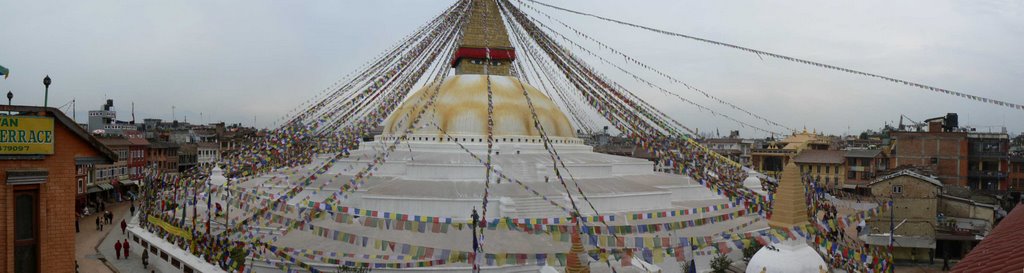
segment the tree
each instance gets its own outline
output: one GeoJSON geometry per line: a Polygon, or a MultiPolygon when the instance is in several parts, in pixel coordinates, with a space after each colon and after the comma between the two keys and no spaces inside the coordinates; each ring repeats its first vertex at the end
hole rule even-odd
{"type": "Polygon", "coordinates": [[[691,259],[691,261],[687,261],[680,263],[679,262],[680,268],[680,272],[684,273],[688,273],[692,271],[694,271],[692,267],[693,264],[691,259]]]}
{"type": "Polygon", "coordinates": [[[762,247],[759,242],[755,241],[751,241],[753,242],[745,248],[743,250],[743,256],[745,261],[749,261],[756,252],[762,247]]]}
{"type": "Polygon", "coordinates": [[[710,263],[710,267],[712,268],[712,272],[717,273],[726,273],[728,269],[729,269],[733,262],[730,258],[723,253],[719,253],[716,257],[712,259],[710,263]]]}

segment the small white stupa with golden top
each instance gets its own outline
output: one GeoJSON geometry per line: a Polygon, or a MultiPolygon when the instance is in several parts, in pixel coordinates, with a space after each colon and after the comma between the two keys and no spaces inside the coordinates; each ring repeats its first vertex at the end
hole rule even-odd
{"type": "MultiPolygon", "coordinates": [[[[746,269],[746,273],[812,273],[827,272],[827,266],[823,258],[802,239],[783,241],[762,247],[750,260],[746,269]]],[[[790,228],[794,226],[802,225],[808,223],[807,206],[805,200],[804,187],[798,167],[791,161],[784,168],[774,199],[773,209],[769,224],[772,228],[790,228]]]]}

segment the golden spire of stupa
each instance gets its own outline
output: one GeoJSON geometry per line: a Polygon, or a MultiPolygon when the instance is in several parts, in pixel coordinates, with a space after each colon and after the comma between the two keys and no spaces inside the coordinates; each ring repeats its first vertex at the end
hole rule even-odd
{"type": "Polygon", "coordinates": [[[769,221],[769,225],[774,228],[790,227],[808,222],[807,211],[807,206],[805,200],[805,189],[799,169],[791,159],[788,164],[784,167],[779,184],[773,198],[772,213],[769,221]]]}
{"type": "Polygon", "coordinates": [[[459,48],[452,60],[452,64],[456,69],[456,74],[485,74],[484,66],[487,65],[487,74],[492,75],[506,76],[510,75],[510,66],[515,57],[515,52],[512,46],[496,0],[471,0],[468,21],[464,28],[464,32],[459,44],[459,48]]]}

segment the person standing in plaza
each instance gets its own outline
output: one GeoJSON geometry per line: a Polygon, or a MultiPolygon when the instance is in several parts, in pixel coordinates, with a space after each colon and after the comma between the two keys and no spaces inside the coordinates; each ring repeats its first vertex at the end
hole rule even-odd
{"type": "Polygon", "coordinates": [[[98,214],[95,221],[97,231],[101,231],[102,230],[101,225],[101,218],[98,214]]]}
{"type": "Polygon", "coordinates": [[[131,216],[134,216],[136,209],[136,208],[133,201],[131,203],[130,210],[131,216]]]}
{"type": "Polygon", "coordinates": [[[124,239],[123,248],[124,258],[127,259],[129,255],[130,247],[129,241],[127,239],[124,239]]]}
{"type": "Polygon", "coordinates": [[[125,235],[126,233],[127,223],[125,219],[122,219],[121,223],[120,224],[122,230],[122,234],[125,235]]]}
{"type": "Polygon", "coordinates": [[[148,251],[145,249],[143,249],[142,258],[142,263],[144,267],[144,268],[148,268],[149,260],[149,251],[148,251]]]}
{"type": "Polygon", "coordinates": [[[116,259],[118,259],[119,260],[121,256],[122,243],[119,241],[115,241],[114,247],[115,251],[116,259]]]}

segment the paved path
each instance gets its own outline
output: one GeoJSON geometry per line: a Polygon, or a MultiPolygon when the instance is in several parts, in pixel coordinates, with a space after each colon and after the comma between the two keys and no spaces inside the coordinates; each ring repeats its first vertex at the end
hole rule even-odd
{"type": "Polygon", "coordinates": [[[105,257],[101,254],[97,253],[96,249],[99,243],[114,229],[120,231],[119,223],[124,214],[128,213],[129,203],[124,202],[122,203],[108,203],[107,207],[115,216],[115,224],[111,225],[104,225],[103,230],[99,232],[96,228],[95,221],[97,217],[101,217],[102,213],[94,213],[79,220],[80,230],[76,235],[75,249],[76,253],[76,257],[79,267],[79,272],[92,272],[103,273],[114,272],[108,266],[104,264],[105,257]]]}
{"type": "Polygon", "coordinates": [[[122,219],[130,221],[129,209],[130,205],[127,201],[121,203],[108,203],[107,209],[114,214],[114,224],[104,226],[102,231],[96,230],[95,219],[101,214],[94,214],[81,219],[80,226],[81,230],[76,236],[76,258],[79,264],[79,272],[101,273],[130,272],[170,272],[166,270],[161,270],[160,266],[168,266],[166,265],[154,266],[154,257],[150,256],[150,265],[148,269],[144,269],[141,262],[142,247],[135,242],[131,242],[130,254],[127,259],[118,259],[114,252],[114,241],[122,241],[128,237],[122,234],[120,223],[122,219]]]}

